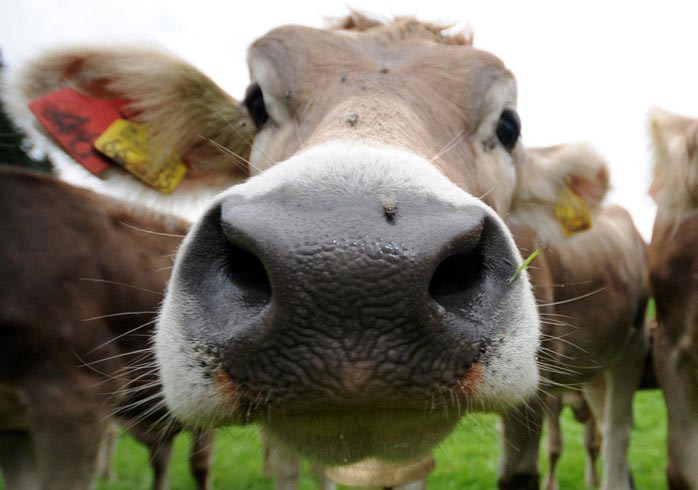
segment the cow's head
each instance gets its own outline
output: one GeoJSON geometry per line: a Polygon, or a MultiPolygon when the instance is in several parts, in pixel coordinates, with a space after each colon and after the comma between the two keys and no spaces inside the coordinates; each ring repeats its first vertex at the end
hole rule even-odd
{"type": "Polygon", "coordinates": [[[516,274],[522,260],[505,221],[554,223],[555,197],[563,187],[593,187],[606,176],[573,163],[554,167],[530,163],[524,170],[514,78],[497,57],[474,48],[463,36],[449,36],[441,28],[406,19],[383,25],[356,18],[330,31],[291,26],[275,29],[252,45],[248,55],[252,83],[241,107],[188,65],[151,53],[74,52],[51,69],[82,90],[135,100],[141,119],[196,166],[207,137],[249,160],[251,179],[220,194],[190,232],[181,248],[159,321],[156,348],[167,402],[178,418],[196,424],[234,424],[258,421],[286,445],[323,462],[348,462],[372,455],[397,460],[425,451],[446,436],[465,410],[503,408],[532,396],[538,384],[539,318],[526,271],[516,274]],[[240,128],[249,116],[257,128],[253,144],[240,128]],[[104,69],[87,70],[114,56],[121,57],[104,69]]]}
{"type": "Polygon", "coordinates": [[[687,213],[698,210],[698,120],[670,113],[655,107],[649,114],[649,129],[654,152],[654,167],[653,178],[649,193],[657,203],[659,212],[663,219],[670,221],[681,220],[687,213]]]}

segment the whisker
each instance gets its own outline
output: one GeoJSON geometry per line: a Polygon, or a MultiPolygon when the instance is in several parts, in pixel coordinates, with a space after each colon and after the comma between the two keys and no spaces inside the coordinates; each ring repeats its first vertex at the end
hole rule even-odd
{"type": "Polygon", "coordinates": [[[219,150],[240,160],[245,163],[250,167],[254,169],[259,172],[261,172],[261,170],[253,164],[247,159],[243,157],[237,153],[214,140],[212,138],[200,135],[200,137],[214,146],[219,150]]]}
{"type": "Polygon", "coordinates": [[[134,315],[151,314],[156,314],[156,311],[134,311],[132,312],[126,312],[107,314],[89,318],[81,320],[81,322],[87,322],[101,319],[114,317],[134,315]]]}
{"type": "Polygon", "coordinates": [[[606,287],[602,287],[589,293],[584,294],[571,299],[563,300],[546,304],[539,304],[536,306],[541,307],[555,306],[557,305],[569,303],[575,301],[586,298],[599,293],[606,289],[606,287]]]}
{"type": "Polygon", "coordinates": [[[480,200],[484,199],[485,197],[495,190],[495,187],[492,187],[478,198],[480,200]]]}
{"type": "Polygon", "coordinates": [[[178,234],[174,234],[159,232],[154,231],[141,228],[135,226],[119,220],[119,223],[129,228],[142,232],[159,236],[171,237],[180,238],[184,238],[186,235],[178,234]]]}
{"type": "Polygon", "coordinates": [[[111,356],[101,359],[87,363],[81,364],[86,367],[92,365],[123,357],[128,356],[139,353],[146,352],[151,352],[151,348],[149,346],[148,348],[140,349],[133,351],[123,353],[111,356]]]}
{"type": "Polygon", "coordinates": [[[444,155],[457,145],[461,137],[465,136],[465,129],[461,129],[436,155],[428,161],[433,162],[444,155]]]}
{"type": "MultiPolygon", "coordinates": [[[[102,344],[96,347],[86,354],[89,354],[125,336],[129,334],[145,327],[156,322],[158,318],[155,318],[128,331],[121,334],[102,344]]],[[[154,313],[156,312],[151,312],[154,313]]]]}
{"type": "MultiPolygon", "coordinates": [[[[237,131],[238,128],[220,111],[220,109],[216,108],[217,112],[226,123],[232,128],[237,131]]],[[[251,148],[254,142],[247,138],[245,134],[241,132],[240,135],[251,148]]],[[[273,164],[277,164],[275,160],[262,150],[260,150],[262,154],[266,157],[269,162],[273,164]]],[[[242,159],[249,165],[258,172],[262,172],[259,168],[255,166],[249,161],[242,159]]],[[[241,159],[243,158],[239,155],[234,155],[241,159]]],[[[299,139],[300,142],[300,136],[299,139]]]]}
{"type": "Polygon", "coordinates": [[[156,294],[160,296],[164,296],[162,292],[129,284],[121,282],[102,279],[92,278],[79,278],[80,281],[86,281],[98,283],[110,284],[122,286],[126,287],[145,292],[156,294]]]}

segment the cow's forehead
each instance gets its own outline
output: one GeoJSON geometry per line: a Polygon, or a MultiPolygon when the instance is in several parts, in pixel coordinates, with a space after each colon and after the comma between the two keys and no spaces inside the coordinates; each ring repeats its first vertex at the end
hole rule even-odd
{"type": "MultiPolygon", "coordinates": [[[[281,90],[298,93],[310,90],[314,96],[323,85],[334,85],[344,77],[394,73],[402,75],[423,87],[457,97],[450,102],[460,106],[482,97],[493,84],[505,81],[513,86],[513,78],[500,59],[488,52],[476,49],[468,42],[458,43],[447,37],[439,37],[432,31],[406,28],[401,23],[392,23],[361,31],[316,29],[298,26],[284,26],[273,30],[256,41],[250,48],[249,57],[251,66],[262,60],[273,67],[281,90]]],[[[428,29],[429,24],[413,24],[428,29]]]]}

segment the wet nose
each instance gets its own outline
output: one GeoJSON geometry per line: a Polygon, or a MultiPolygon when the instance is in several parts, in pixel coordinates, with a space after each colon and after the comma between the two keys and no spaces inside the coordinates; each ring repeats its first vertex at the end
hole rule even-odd
{"type": "MultiPolygon", "coordinates": [[[[287,206],[282,202],[238,202],[230,200],[223,203],[220,215],[220,229],[226,243],[224,270],[229,284],[243,303],[253,308],[269,304],[282,322],[312,323],[322,316],[326,324],[340,323],[344,320],[379,317],[384,321],[399,320],[406,316],[418,323],[431,323],[438,317],[441,322],[456,322],[456,318],[468,318],[495,307],[501,292],[514,272],[516,261],[502,225],[481,207],[456,208],[440,203],[417,205],[406,200],[387,208],[384,202],[336,202],[311,207],[287,206]]],[[[472,333],[474,340],[480,334],[472,333]]]]}
{"type": "Polygon", "coordinates": [[[468,372],[497,333],[493,330],[518,260],[502,223],[480,206],[458,207],[438,202],[412,202],[405,198],[387,213],[380,200],[342,201],[289,205],[281,199],[247,200],[233,196],[211,211],[192,235],[183,278],[182,290],[197,290],[204,299],[197,305],[217,328],[199,334],[225,347],[220,356],[232,378],[247,387],[272,387],[276,395],[308,399],[308,394],[318,394],[313,403],[321,399],[351,399],[351,403],[389,398],[385,393],[406,393],[437,385],[450,386],[468,372]]]}

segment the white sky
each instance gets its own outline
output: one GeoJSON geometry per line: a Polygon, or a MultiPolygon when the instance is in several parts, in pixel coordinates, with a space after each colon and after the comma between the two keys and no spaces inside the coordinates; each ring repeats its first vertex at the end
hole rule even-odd
{"type": "Polygon", "coordinates": [[[348,6],[383,16],[414,15],[427,20],[466,23],[475,31],[475,46],[497,54],[517,76],[519,89],[519,111],[523,124],[524,143],[529,146],[550,145],[570,141],[589,141],[609,160],[614,188],[609,199],[628,207],[645,238],[649,238],[654,217],[654,205],[646,193],[649,183],[650,157],[645,118],[646,111],[652,104],[685,114],[698,115],[698,65],[695,61],[695,50],[698,45],[698,4],[692,2],[535,1],[451,0],[361,0],[227,1],[195,0],[0,0],[0,46],[6,63],[13,65],[45,48],[65,43],[111,41],[137,42],[168,49],[195,64],[235,96],[241,97],[249,80],[244,56],[249,42],[275,26],[292,23],[321,27],[324,17],[345,15],[348,6]]]}

